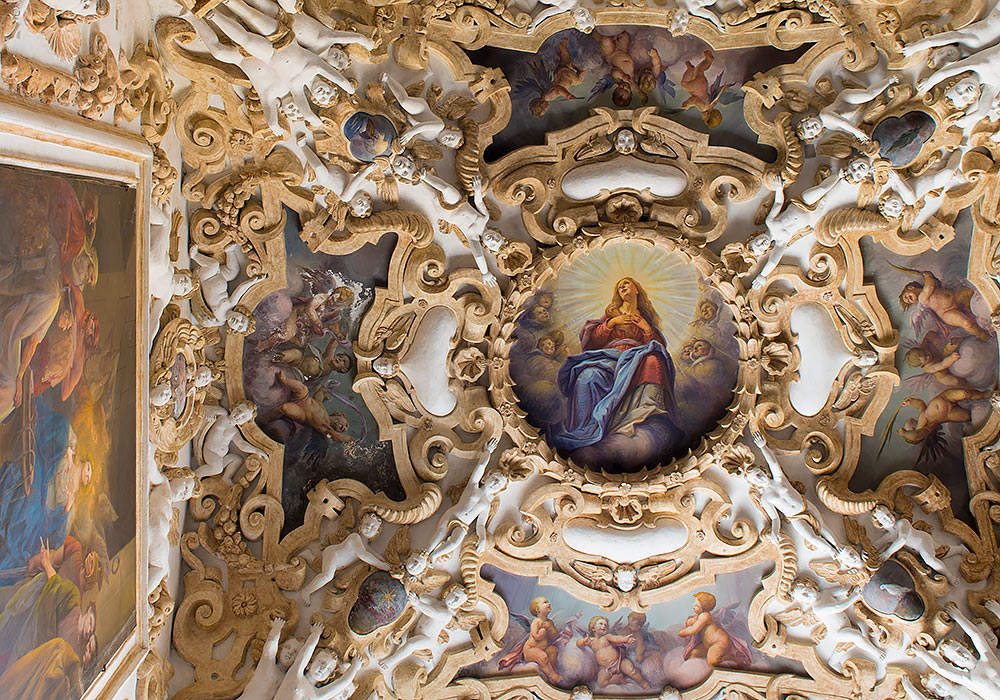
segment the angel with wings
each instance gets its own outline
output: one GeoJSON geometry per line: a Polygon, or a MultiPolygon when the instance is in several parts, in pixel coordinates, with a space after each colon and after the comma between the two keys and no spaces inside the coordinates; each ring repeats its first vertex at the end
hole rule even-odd
{"type": "Polygon", "coordinates": [[[720,666],[743,668],[749,667],[753,662],[752,652],[748,644],[736,635],[731,633],[727,628],[740,621],[735,612],[740,603],[734,603],[712,614],[717,602],[715,595],[702,591],[692,594],[695,599],[692,614],[686,620],[683,628],[678,632],[678,636],[689,638],[683,655],[684,659],[695,658],[704,658],[706,663],[713,668],[720,666]]]}
{"type": "Polygon", "coordinates": [[[681,79],[681,85],[691,96],[681,105],[681,109],[685,110],[693,107],[701,112],[701,118],[708,127],[713,128],[719,125],[722,120],[721,112],[714,106],[720,101],[727,102],[723,98],[732,82],[723,86],[724,71],[720,72],[710,87],[706,76],[707,72],[714,62],[716,55],[709,49],[705,49],[700,62],[694,63],[690,61],[685,62],[686,67],[681,79]]]}
{"type": "Polygon", "coordinates": [[[990,331],[980,326],[970,306],[974,290],[969,287],[963,287],[957,290],[948,289],[931,271],[922,271],[892,265],[898,270],[921,277],[923,282],[911,281],[904,286],[899,296],[899,301],[904,311],[912,310],[910,316],[910,322],[918,336],[925,323],[934,323],[943,335],[948,336],[957,328],[982,340],[988,340],[993,337],[990,331]]]}
{"type": "Polygon", "coordinates": [[[666,71],[658,51],[655,47],[651,46],[645,52],[649,58],[649,63],[638,68],[636,78],[639,88],[641,101],[644,105],[648,103],[650,94],[655,91],[656,101],[663,105],[668,97],[676,97],[675,85],[667,76],[666,71]]]}
{"type": "Polygon", "coordinates": [[[882,447],[886,444],[896,416],[902,408],[911,407],[917,409],[917,417],[908,418],[902,427],[896,431],[906,442],[921,445],[917,460],[918,464],[924,461],[938,459],[947,449],[948,443],[943,431],[946,423],[966,423],[972,420],[972,412],[965,402],[988,399],[992,392],[960,388],[946,389],[935,396],[928,402],[915,396],[909,396],[903,401],[892,418],[883,436],[882,447]]]}
{"type": "MultiPolygon", "coordinates": [[[[922,341],[908,349],[904,355],[904,363],[918,370],[920,374],[906,378],[907,383],[918,385],[921,389],[927,386],[970,389],[974,388],[965,375],[978,375],[982,364],[979,360],[977,352],[966,352],[964,360],[960,349],[964,341],[971,341],[977,344],[984,342],[970,337],[949,339],[946,343],[940,332],[933,330],[927,332],[922,341]]],[[[995,381],[996,373],[995,368],[989,380],[995,381]]]]}
{"type": "MultiPolygon", "coordinates": [[[[303,602],[308,605],[312,595],[334,579],[338,571],[358,561],[362,561],[377,568],[385,570],[389,568],[389,564],[372,549],[371,545],[381,532],[383,521],[375,512],[365,512],[361,517],[356,530],[350,531],[339,541],[324,547],[321,557],[321,570],[300,592],[303,602]]],[[[354,521],[353,512],[349,507],[339,516],[338,520],[354,521]]],[[[340,525],[349,529],[350,525],[346,522],[340,525]]]]}
{"type": "Polygon", "coordinates": [[[866,634],[856,627],[849,615],[849,610],[861,597],[861,588],[857,586],[849,589],[845,584],[830,592],[821,592],[816,581],[807,577],[801,577],[792,582],[789,595],[794,604],[774,616],[776,620],[790,626],[806,626],[811,628],[814,640],[825,638],[834,642],[834,652],[827,661],[833,669],[841,671],[848,652],[855,650],[863,651],[876,663],[878,678],[885,677],[885,652],[870,641],[866,634]],[[814,628],[821,624],[825,629],[825,635],[814,628]]]}
{"type": "Polygon", "coordinates": [[[580,99],[569,89],[582,83],[586,75],[586,71],[578,67],[568,47],[568,38],[564,37],[560,41],[557,48],[558,62],[553,70],[546,69],[543,59],[537,56],[526,60],[523,64],[527,73],[526,77],[516,81],[513,86],[512,99],[530,99],[528,106],[530,113],[539,118],[547,112],[551,103],[560,99],[571,100],[580,99]]]}
{"type": "Polygon", "coordinates": [[[421,665],[429,672],[434,668],[445,649],[449,638],[446,629],[455,628],[467,631],[484,618],[481,614],[462,612],[468,600],[468,591],[460,584],[453,584],[444,589],[440,599],[426,595],[418,595],[411,591],[407,591],[407,598],[410,604],[418,614],[417,622],[406,634],[402,643],[393,653],[379,661],[377,665],[384,673],[385,680],[389,688],[394,690],[393,672],[403,660],[416,652],[425,652],[421,665]]]}
{"type": "Polygon", "coordinates": [[[510,612],[511,617],[526,629],[524,636],[499,660],[498,667],[500,671],[512,669],[522,663],[535,663],[542,674],[549,682],[558,685],[563,682],[562,676],[555,668],[561,648],[577,633],[583,635],[587,634],[575,623],[583,614],[578,612],[559,630],[549,616],[552,609],[551,603],[545,597],[536,597],[529,605],[529,611],[534,618],[529,621],[525,616],[510,612]]]}

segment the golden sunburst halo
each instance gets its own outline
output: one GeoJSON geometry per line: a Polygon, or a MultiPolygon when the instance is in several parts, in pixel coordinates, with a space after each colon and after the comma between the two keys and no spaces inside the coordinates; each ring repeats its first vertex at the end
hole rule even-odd
{"type": "Polygon", "coordinates": [[[686,329],[694,314],[701,292],[698,271],[676,256],[664,250],[627,240],[596,249],[563,267],[554,281],[555,308],[553,314],[555,323],[569,330],[578,331],[587,320],[601,318],[607,305],[611,302],[617,282],[624,277],[632,277],[644,288],[661,319],[660,329],[666,338],[668,349],[676,351],[687,334],[686,329]]]}

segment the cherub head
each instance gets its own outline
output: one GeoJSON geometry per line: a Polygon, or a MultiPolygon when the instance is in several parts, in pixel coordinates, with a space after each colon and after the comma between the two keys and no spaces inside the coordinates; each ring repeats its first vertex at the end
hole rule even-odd
{"type": "Polygon", "coordinates": [[[880,503],[872,509],[871,515],[873,522],[878,529],[888,530],[895,526],[897,522],[896,517],[888,507],[880,503]]]}
{"type": "Polygon", "coordinates": [[[453,584],[443,591],[442,599],[446,606],[451,610],[456,610],[462,607],[468,600],[468,593],[464,586],[457,584],[453,584]]]}
{"type": "Polygon", "coordinates": [[[291,667],[294,663],[297,655],[302,646],[302,642],[297,637],[290,637],[283,642],[279,648],[277,658],[279,665],[286,669],[291,667]]]}
{"type": "Polygon", "coordinates": [[[692,344],[691,353],[692,358],[696,360],[710,357],[714,354],[714,350],[711,344],[707,341],[703,339],[695,339],[692,344]]]}
{"type": "Polygon", "coordinates": [[[910,282],[903,287],[899,296],[899,300],[903,310],[907,310],[918,301],[919,296],[923,289],[923,285],[917,282],[910,282]]]}
{"type": "Polygon", "coordinates": [[[868,349],[861,349],[856,352],[853,361],[856,366],[860,368],[867,368],[872,367],[878,363],[878,354],[872,350],[868,349]]]}
{"type": "Polygon", "coordinates": [[[834,555],[834,559],[843,569],[860,569],[864,565],[864,561],[860,553],[854,547],[848,547],[839,548],[834,555]]]}
{"type": "Polygon", "coordinates": [[[708,300],[704,300],[698,306],[698,317],[706,321],[712,321],[718,316],[718,305],[714,302],[708,300]]]}
{"type": "Polygon", "coordinates": [[[542,324],[548,323],[551,317],[547,308],[536,303],[529,312],[529,318],[533,321],[542,324]]]}
{"type": "Polygon", "coordinates": [[[306,671],[306,677],[314,684],[325,682],[335,671],[339,663],[337,656],[331,651],[327,649],[320,649],[313,657],[306,671]]]}
{"type": "Polygon", "coordinates": [[[497,469],[492,469],[484,477],[482,483],[484,489],[487,494],[492,495],[500,493],[509,483],[505,474],[501,471],[497,469]]]}
{"type": "Polygon", "coordinates": [[[612,101],[615,106],[623,109],[628,107],[632,100],[632,89],[630,83],[624,81],[618,83],[612,92],[612,101]]]}
{"type": "Polygon", "coordinates": [[[343,374],[349,372],[351,368],[351,356],[345,353],[337,353],[331,360],[331,367],[333,371],[343,374]]]}
{"type": "Polygon", "coordinates": [[[770,479],[762,469],[756,466],[752,466],[745,470],[744,476],[745,480],[752,486],[759,489],[763,489],[770,481],[770,479]]]}
{"type": "Polygon", "coordinates": [[[254,404],[248,401],[241,401],[234,406],[230,412],[230,417],[234,424],[238,425],[242,425],[254,419],[256,415],[256,408],[254,404]]]}
{"type": "Polygon", "coordinates": [[[150,391],[149,399],[151,404],[155,407],[163,407],[170,403],[173,399],[173,393],[169,383],[163,382],[153,387],[150,391]]]}
{"type": "Polygon", "coordinates": [[[810,606],[815,603],[819,596],[819,590],[818,585],[813,579],[803,577],[797,578],[791,584],[789,592],[791,599],[807,606],[810,606]]]}
{"type": "Polygon", "coordinates": [[[613,573],[615,585],[618,589],[624,592],[628,592],[635,588],[637,581],[637,573],[634,567],[629,565],[619,565],[614,569],[613,573]]]}
{"type": "Polygon", "coordinates": [[[945,660],[954,665],[963,669],[970,670],[974,668],[977,662],[976,657],[964,643],[954,639],[949,638],[940,642],[938,646],[938,651],[945,660]]]}
{"type": "Polygon", "coordinates": [[[380,533],[383,523],[382,518],[374,512],[368,511],[363,514],[358,525],[358,531],[361,536],[369,540],[375,539],[380,533]]]}
{"type": "Polygon", "coordinates": [[[429,557],[427,552],[422,550],[415,550],[409,554],[404,563],[404,568],[409,575],[414,576],[419,576],[425,572],[429,566],[429,557]]]}
{"type": "Polygon", "coordinates": [[[176,476],[173,476],[169,481],[171,496],[171,500],[176,503],[187,501],[193,496],[196,488],[196,482],[194,474],[187,470],[179,470],[176,476]]]}
{"type": "Polygon", "coordinates": [[[394,175],[399,179],[404,181],[411,182],[415,180],[417,176],[417,165],[412,159],[404,155],[399,155],[392,159],[391,167],[394,175]]]}
{"type": "Polygon", "coordinates": [[[811,142],[820,136],[824,129],[822,122],[816,115],[811,115],[802,119],[798,124],[796,128],[796,132],[801,139],[806,142],[811,142]]]}
{"type": "Polygon", "coordinates": [[[547,335],[540,338],[537,343],[537,348],[540,353],[548,357],[551,357],[555,354],[556,346],[555,340],[551,336],[547,335]]]}
{"type": "Polygon", "coordinates": [[[226,324],[229,329],[238,334],[245,334],[251,331],[252,320],[249,315],[241,311],[233,309],[228,312],[226,316],[226,324]]]}
{"type": "Polygon", "coordinates": [[[348,202],[348,206],[351,216],[358,218],[365,218],[371,215],[373,210],[373,201],[371,196],[368,192],[362,191],[354,195],[354,197],[348,202]]]}
{"type": "Polygon", "coordinates": [[[506,239],[500,231],[494,227],[488,227],[483,233],[481,238],[483,246],[488,250],[495,254],[501,249],[506,242],[506,239]]]}
{"type": "Polygon", "coordinates": [[[192,273],[188,270],[183,270],[175,268],[172,278],[173,294],[179,297],[185,297],[192,293],[194,288],[194,278],[192,273]]]}
{"type": "Polygon", "coordinates": [[[952,104],[955,109],[964,109],[970,106],[979,98],[981,91],[981,87],[978,81],[970,77],[964,77],[945,91],[945,99],[952,104]]]}
{"type": "Polygon", "coordinates": [[[290,122],[294,122],[303,121],[305,117],[301,110],[290,95],[286,95],[279,98],[278,103],[278,112],[290,122]]]}
{"type": "Polygon", "coordinates": [[[647,621],[647,617],[645,613],[636,612],[632,611],[627,615],[626,625],[629,630],[636,631],[640,630],[645,627],[647,621]]]}
{"type": "Polygon", "coordinates": [[[751,254],[757,257],[763,256],[769,251],[773,244],[773,238],[769,231],[763,231],[756,234],[750,238],[747,244],[747,248],[751,254]]]}
{"type": "Polygon", "coordinates": [[[889,192],[887,195],[881,198],[878,205],[878,210],[886,220],[894,220],[902,216],[906,206],[902,199],[894,192],[889,192]]]}
{"type": "Polygon", "coordinates": [[[715,597],[713,594],[706,592],[697,592],[692,595],[695,599],[693,606],[694,613],[709,612],[715,608],[717,602],[715,597]]]}
{"type": "Polygon", "coordinates": [[[331,47],[327,52],[325,58],[328,63],[336,70],[339,72],[346,70],[350,64],[350,58],[348,54],[339,48],[331,47]]]}
{"type": "Polygon", "coordinates": [[[336,432],[343,433],[347,432],[350,426],[349,421],[345,414],[341,412],[333,412],[329,414],[330,418],[330,425],[336,432]]]}
{"type": "Polygon", "coordinates": [[[593,616],[588,623],[588,633],[592,636],[601,636],[607,633],[609,626],[608,618],[604,616],[593,616]]]}
{"type": "Polygon", "coordinates": [[[635,133],[629,129],[621,129],[615,137],[615,149],[620,153],[625,154],[629,154],[635,151],[636,147],[636,142],[635,133]]]}
{"type": "Polygon", "coordinates": [[[548,292],[543,292],[538,294],[536,300],[536,304],[547,309],[551,307],[553,303],[553,295],[548,292]]]}
{"type": "Polygon", "coordinates": [[[315,76],[309,88],[311,100],[320,107],[324,107],[328,106],[334,102],[336,95],[336,89],[333,83],[321,76],[315,76]]]}
{"type": "Polygon", "coordinates": [[[442,146],[449,149],[456,149],[462,146],[464,139],[464,134],[460,128],[453,126],[449,126],[442,129],[437,138],[438,143],[442,146]]]}
{"type": "Polygon", "coordinates": [[[945,699],[954,697],[957,689],[955,685],[940,675],[931,671],[921,674],[920,679],[924,688],[936,696],[945,699]]]}
{"type": "Polygon", "coordinates": [[[581,6],[576,6],[572,11],[572,16],[576,29],[584,33],[590,33],[594,30],[596,23],[594,16],[589,9],[581,6]]]}
{"type": "Polygon", "coordinates": [[[536,597],[529,605],[529,612],[534,616],[547,617],[551,610],[551,604],[546,597],[536,597]]]}
{"type": "Polygon", "coordinates": [[[844,179],[853,184],[857,184],[864,180],[871,173],[871,163],[869,158],[861,156],[857,156],[848,161],[844,169],[844,179]]]}
{"type": "Polygon", "coordinates": [[[398,369],[398,364],[394,357],[382,355],[375,359],[372,364],[372,367],[375,372],[381,376],[387,378],[392,377],[398,369]]]}
{"type": "Polygon", "coordinates": [[[204,388],[211,384],[214,378],[213,372],[211,367],[207,365],[202,365],[197,368],[193,377],[193,383],[196,388],[204,388]]]}

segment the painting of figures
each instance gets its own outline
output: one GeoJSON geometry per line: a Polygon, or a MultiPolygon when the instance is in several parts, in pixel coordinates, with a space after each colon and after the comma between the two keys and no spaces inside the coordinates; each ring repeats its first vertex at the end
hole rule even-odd
{"type": "Polygon", "coordinates": [[[288,288],[267,295],[254,310],[255,328],[244,345],[244,383],[248,398],[257,405],[257,423],[271,438],[284,445],[283,505],[286,513],[285,525],[289,530],[301,524],[307,502],[305,494],[320,479],[354,478],[392,498],[403,499],[390,442],[379,440],[377,423],[352,385],[357,372],[352,346],[362,317],[373,299],[375,286],[384,285],[394,241],[391,235],[348,256],[332,256],[310,252],[299,236],[299,219],[288,210],[285,237],[288,288]]]}
{"type": "Polygon", "coordinates": [[[674,36],[665,28],[637,26],[600,26],[588,35],[572,28],[549,36],[534,55],[507,49],[487,48],[470,53],[474,64],[502,69],[511,86],[513,114],[509,124],[499,133],[485,153],[487,161],[495,160],[523,145],[544,143],[544,134],[572,125],[587,117],[593,107],[606,106],[615,109],[637,109],[647,105],[659,106],[659,113],[701,133],[710,133],[714,144],[736,147],[765,159],[773,159],[773,150],[757,145],[757,137],[744,121],[742,85],[755,74],[798,59],[805,49],[787,52],[769,47],[716,51],[694,36],[674,36]]]}
{"type": "Polygon", "coordinates": [[[753,648],[746,617],[751,600],[771,565],[763,564],[746,570],[718,576],[714,584],[641,612],[623,609],[611,613],[576,599],[560,588],[538,585],[537,579],[515,575],[490,565],[483,566],[483,577],[493,582],[508,608],[509,623],[502,650],[489,660],[465,668],[461,675],[480,678],[537,673],[551,684],[566,689],[585,684],[600,695],[654,695],[667,686],[686,689],[703,682],[715,668],[800,673],[797,663],[773,661],[753,648]]]}
{"type": "Polygon", "coordinates": [[[50,175],[20,168],[0,167],[0,366],[0,688],[4,697],[32,700],[78,699],[136,628],[136,348],[137,270],[135,190],[115,183],[50,175]]]}
{"type": "Polygon", "coordinates": [[[968,503],[968,488],[964,467],[962,438],[978,430],[991,412],[989,399],[998,382],[998,347],[986,301],[967,280],[972,221],[965,212],[955,221],[956,238],[942,249],[907,258],[888,252],[865,238],[862,242],[866,283],[874,282],[879,290],[895,290],[897,296],[880,298],[901,338],[895,361],[902,381],[894,390],[876,428],[875,435],[863,438],[860,463],[850,486],[855,490],[874,489],[885,476],[900,469],[913,469],[937,476],[951,491],[953,505],[968,503]]]}
{"type": "Polygon", "coordinates": [[[558,274],[536,291],[518,318],[517,339],[511,350],[510,373],[529,421],[544,433],[553,448],[582,466],[620,473],[655,467],[689,448],[719,420],[732,400],[739,355],[731,313],[718,294],[704,283],[695,269],[671,254],[636,242],[620,242],[594,251],[563,267],[558,274]]]}

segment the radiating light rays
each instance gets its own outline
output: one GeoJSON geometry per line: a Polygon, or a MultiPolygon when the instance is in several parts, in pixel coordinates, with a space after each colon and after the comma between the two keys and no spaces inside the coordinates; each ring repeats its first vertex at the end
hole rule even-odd
{"type": "Polygon", "coordinates": [[[693,316],[700,293],[698,272],[677,257],[657,248],[652,248],[636,242],[620,242],[596,250],[563,267],[554,280],[556,325],[561,326],[574,336],[588,319],[600,319],[613,297],[615,285],[622,277],[632,277],[644,288],[661,319],[661,329],[671,351],[678,351],[679,342],[686,336],[686,328],[693,316]]]}

